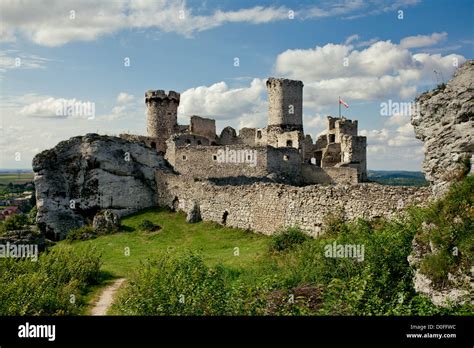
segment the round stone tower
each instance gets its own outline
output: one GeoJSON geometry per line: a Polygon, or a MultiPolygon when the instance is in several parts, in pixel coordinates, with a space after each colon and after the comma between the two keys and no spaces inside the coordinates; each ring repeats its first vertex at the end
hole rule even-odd
{"type": "Polygon", "coordinates": [[[147,136],[156,138],[156,146],[159,151],[166,152],[166,140],[177,131],[177,110],[180,100],[180,94],[174,91],[169,91],[168,95],[163,90],[150,90],[145,93],[145,100],[147,107],[147,136]]]}
{"type": "Polygon", "coordinates": [[[302,81],[285,79],[279,79],[270,77],[267,81],[266,84],[268,92],[268,101],[269,105],[268,116],[268,128],[279,128],[285,131],[299,130],[303,130],[302,112],[303,100],[303,85],[302,81]]]}

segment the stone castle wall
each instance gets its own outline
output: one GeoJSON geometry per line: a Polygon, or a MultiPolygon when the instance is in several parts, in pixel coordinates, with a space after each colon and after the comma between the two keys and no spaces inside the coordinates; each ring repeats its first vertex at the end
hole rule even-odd
{"type": "Polygon", "coordinates": [[[316,185],[301,187],[269,183],[256,183],[249,185],[217,185],[207,182],[195,182],[178,176],[157,171],[156,176],[158,199],[160,205],[172,207],[189,213],[198,206],[201,217],[204,221],[212,221],[232,227],[252,230],[269,235],[273,234],[283,227],[298,226],[310,235],[317,236],[321,234],[325,216],[330,213],[341,209],[348,220],[353,220],[360,218],[391,217],[409,204],[422,204],[427,202],[430,192],[429,188],[384,186],[376,184],[343,185],[331,186],[316,185]]]}
{"type": "Polygon", "coordinates": [[[173,146],[170,144],[166,155],[168,160],[173,166],[174,170],[178,173],[196,178],[227,178],[238,177],[261,178],[275,172],[293,178],[300,178],[300,159],[297,149],[287,148],[276,149],[269,147],[254,147],[243,144],[215,146],[173,146]]]}

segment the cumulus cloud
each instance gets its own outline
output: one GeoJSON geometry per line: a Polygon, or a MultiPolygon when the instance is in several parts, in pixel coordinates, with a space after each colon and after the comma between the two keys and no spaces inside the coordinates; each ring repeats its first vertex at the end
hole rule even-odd
{"type": "Polygon", "coordinates": [[[135,98],[134,96],[125,92],[120,92],[118,96],[117,97],[117,102],[122,104],[124,103],[128,103],[134,100],[135,98]]]}
{"type": "Polygon", "coordinates": [[[193,9],[183,0],[118,0],[98,2],[94,0],[75,1],[71,0],[39,0],[28,2],[27,7],[22,0],[0,1],[0,42],[14,42],[19,34],[40,45],[49,46],[58,46],[75,41],[89,41],[94,40],[104,35],[114,33],[124,29],[131,29],[138,28],[145,29],[150,28],[165,32],[175,32],[190,38],[194,33],[218,27],[228,23],[240,23],[259,24],[292,19],[290,13],[298,20],[305,20],[326,17],[347,15],[356,11],[363,13],[371,13],[370,8],[387,8],[389,1],[380,0],[375,3],[365,3],[361,0],[342,0],[334,2],[295,8],[290,8],[283,6],[257,6],[227,11],[219,9],[203,14],[197,9],[193,9]]]}
{"type": "Polygon", "coordinates": [[[31,159],[40,151],[53,147],[63,140],[71,137],[93,132],[103,134],[117,135],[124,132],[136,134],[144,134],[146,127],[145,122],[144,107],[134,107],[129,104],[114,105],[108,114],[98,114],[96,118],[84,117],[80,115],[62,116],[57,116],[55,106],[62,106],[62,102],[80,102],[80,100],[49,96],[30,93],[22,95],[0,95],[0,144],[1,149],[0,168],[31,168],[31,159]],[[122,117],[121,122],[115,122],[115,119],[108,119],[109,114],[122,117]],[[125,109],[119,108],[125,105],[125,109]]]}
{"type": "Polygon", "coordinates": [[[179,117],[183,118],[194,114],[204,116],[208,116],[220,120],[231,119],[249,113],[257,113],[266,107],[262,97],[266,89],[264,80],[256,78],[252,80],[249,87],[231,88],[224,82],[220,82],[207,86],[202,86],[188,89],[181,94],[181,99],[178,111],[179,117]]]}
{"type": "Polygon", "coordinates": [[[410,99],[414,97],[419,87],[433,84],[436,80],[434,70],[446,77],[450,77],[458,65],[462,64],[466,60],[463,56],[455,54],[446,55],[422,53],[414,54],[406,48],[387,40],[374,42],[366,48],[358,49],[349,44],[328,44],[310,49],[290,49],[278,55],[275,65],[276,74],[289,78],[303,80],[305,84],[305,105],[318,109],[323,108],[334,103],[335,96],[342,95],[348,100],[360,100],[367,101],[393,98],[410,99]]]}
{"type": "Polygon", "coordinates": [[[434,33],[430,35],[421,35],[406,37],[400,41],[400,47],[405,48],[415,48],[431,46],[447,39],[447,35],[446,31],[441,33],[434,33]]]}
{"type": "Polygon", "coordinates": [[[423,158],[423,143],[415,137],[414,130],[409,117],[398,115],[394,115],[387,119],[381,129],[361,130],[360,135],[367,137],[367,142],[368,164],[370,168],[377,169],[385,168],[386,169],[399,169],[402,162],[404,169],[410,168],[414,170],[419,170],[421,162],[423,158]]]}
{"type": "Polygon", "coordinates": [[[90,119],[95,117],[95,103],[90,101],[83,101],[75,99],[76,98],[71,99],[48,97],[45,98],[22,107],[18,112],[19,115],[30,117],[41,117],[60,118],[69,117],[90,119]]]}

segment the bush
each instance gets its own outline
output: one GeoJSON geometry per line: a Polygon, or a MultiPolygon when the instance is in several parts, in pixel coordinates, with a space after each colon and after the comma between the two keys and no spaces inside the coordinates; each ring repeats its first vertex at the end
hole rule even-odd
{"type": "Polygon", "coordinates": [[[149,220],[145,219],[146,220],[141,221],[138,227],[142,230],[150,232],[153,231],[160,229],[160,227],[149,220]]]}
{"type": "Polygon", "coordinates": [[[119,295],[114,306],[116,312],[126,315],[239,315],[253,315],[263,313],[265,302],[262,298],[262,288],[250,288],[239,285],[230,286],[226,278],[226,270],[222,265],[211,268],[205,265],[201,257],[191,252],[185,255],[172,257],[168,254],[164,255],[153,261],[143,264],[128,283],[119,295]]]}
{"type": "Polygon", "coordinates": [[[33,225],[37,224],[36,223],[37,208],[35,204],[28,214],[29,223],[33,225]]]}
{"type": "Polygon", "coordinates": [[[98,281],[99,277],[99,270],[101,265],[100,256],[94,248],[87,248],[79,251],[69,248],[65,248],[43,253],[35,263],[30,260],[4,258],[0,259],[0,315],[68,315],[79,314],[84,304],[81,294],[85,287],[98,281]]]}
{"type": "Polygon", "coordinates": [[[26,215],[22,214],[15,214],[15,215],[8,217],[4,222],[4,229],[8,231],[9,230],[20,230],[26,228],[29,224],[28,218],[26,215]]]}
{"type": "Polygon", "coordinates": [[[296,246],[303,243],[311,238],[298,228],[289,228],[272,236],[270,244],[270,251],[274,251],[278,252],[292,249],[296,246]]]}
{"type": "Polygon", "coordinates": [[[87,225],[79,228],[74,228],[70,230],[69,231],[65,239],[69,241],[69,242],[76,241],[95,239],[98,234],[91,226],[87,225]]]}

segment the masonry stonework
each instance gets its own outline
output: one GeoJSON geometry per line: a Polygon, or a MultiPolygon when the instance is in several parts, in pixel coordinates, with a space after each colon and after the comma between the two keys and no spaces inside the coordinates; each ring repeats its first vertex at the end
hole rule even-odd
{"type": "Polygon", "coordinates": [[[162,90],[150,90],[145,93],[145,100],[147,107],[147,132],[149,137],[157,138],[157,149],[162,152],[166,152],[166,140],[177,131],[177,109],[179,105],[180,98],[180,94],[173,91],[171,91],[167,94],[162,90]]]}
{"type": "Polygon", "coordinates": [[[426,203],[430,194],[430,188],[385,186],[377,184],[339,185],[332,186],[316,185],[301,187],[269,183],[256,183],[249,185],[216,185],[207,181],[197,182],[176,175],[160,172],[156,172],[157,191],[159,195],[158,201],[162,205],[188,213],[198,206],[202,220],[212,221],[232,227],[251,230],[270,235],[285,227],[297,226],[311,236],[319,236],[323,231],[325,217],[330,213],[340,210],[346,219],[351,220],[362,218],[392,217],[409,205],[426,203]]]}

